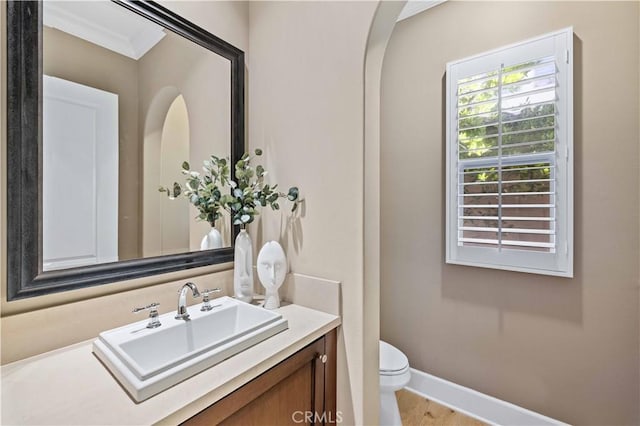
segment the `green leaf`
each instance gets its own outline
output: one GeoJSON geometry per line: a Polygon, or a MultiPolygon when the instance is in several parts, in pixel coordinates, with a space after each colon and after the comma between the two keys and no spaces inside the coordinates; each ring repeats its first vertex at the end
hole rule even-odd
{"type": "Polygon", "coordinates": [[[173,196],[174,198],[179,196],[182,192],[182,189],[179,183],[175,182],[174,181],[173,190],[173,196]]]}
{"type": "Polygon", "coordinates": [[[255,155],[260,156],[261,156],[263,152],[262,149],[257,148],[254,152],[255,152],[255,155]]]}
{"type": "Polygon", "coordinates": [[[242,223],[248,223],[250,221],[251,217],[250,215],[245,214],[243,215],[242,215],[240,219],[242,223]]]}
{"type": "Polygon", "coordinates": [[[188,162],[186,161],[185,160],[182,164],[182,169],[185,170],[189,170],[190,168],[190,166],[188,162]]]}

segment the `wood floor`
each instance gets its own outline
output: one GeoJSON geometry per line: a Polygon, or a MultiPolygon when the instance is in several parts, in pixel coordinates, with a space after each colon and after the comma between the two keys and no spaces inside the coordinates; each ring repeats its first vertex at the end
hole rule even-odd
{"type": "Polygon", "coordinates": [[[426,399],[409,391],[401,390],[396,393],[403,426],[487,426],[483,422],[459,413],[449,408],[426,399]]]}

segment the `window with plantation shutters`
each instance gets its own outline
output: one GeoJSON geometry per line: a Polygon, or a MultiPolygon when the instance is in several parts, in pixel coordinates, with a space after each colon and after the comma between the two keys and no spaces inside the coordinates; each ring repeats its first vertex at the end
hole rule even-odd
{"type": "Polygon", "coordinates": [[[573,196],[572,167],[572,29],[567,29],[447,64],[447,262],[451,263],[572,277],[573,196]]]}

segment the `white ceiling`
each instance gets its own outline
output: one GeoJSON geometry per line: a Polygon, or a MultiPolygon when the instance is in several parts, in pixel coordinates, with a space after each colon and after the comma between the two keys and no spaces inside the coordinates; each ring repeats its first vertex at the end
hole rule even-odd
{"type": "Polygon", "coordinates": [[[426,10],[436,6],[442,3],[447,0],[409,0],[398,17],[397,22],[408,18],[426,10]]]}
{"type": "Polygon", "coordinates": [[[136,60],[141,57],[161,40],[166,34],[162,27],[110,1],[68,1],[46,0],[44,4],[44,14],[43,21],[44,25],[60,30],[136,60]]]}

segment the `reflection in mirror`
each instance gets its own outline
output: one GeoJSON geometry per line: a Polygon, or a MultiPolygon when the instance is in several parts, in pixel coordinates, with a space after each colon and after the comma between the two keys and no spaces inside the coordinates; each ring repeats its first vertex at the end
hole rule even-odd
{"type": "MultiPolygon", "coordinates": [[[[183,180],[180,171],[183,160],[196,166],[213,154],[220,157],[230,157],[231,71],[230,61],[110,1],[76,2],[45,1],[43,9],[43,259],[43,271],[200,250],[201,239],[211,230],[208,222],[196,222],[197,211],[183,198],[170,200],[157,189],[183,180]]],[[[215,223],[222,235],[223,247],[230,247],[232,230],[227,216],[215,223]]]]}

